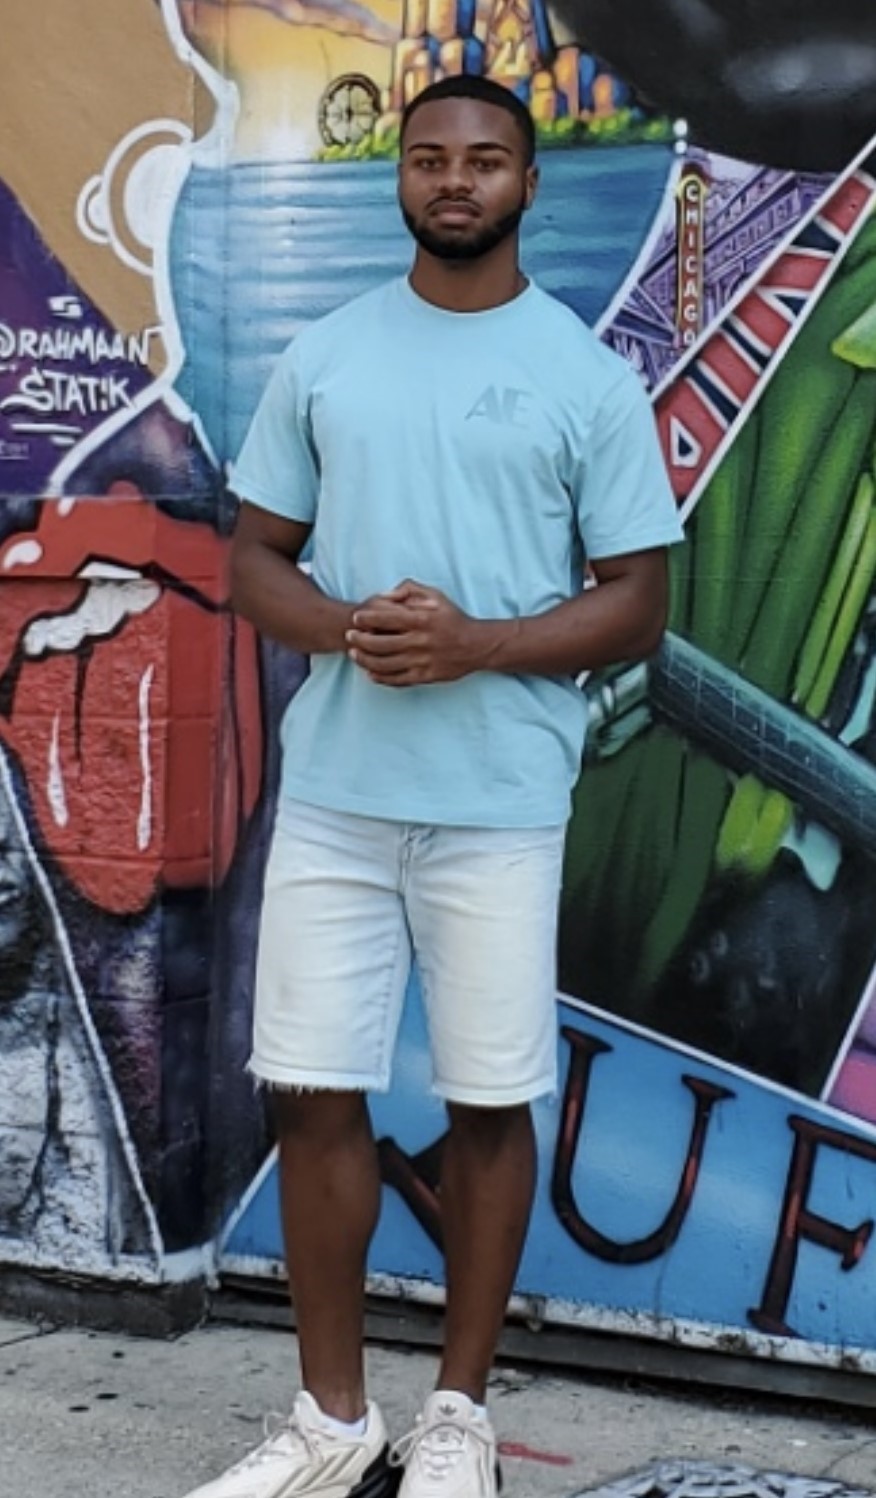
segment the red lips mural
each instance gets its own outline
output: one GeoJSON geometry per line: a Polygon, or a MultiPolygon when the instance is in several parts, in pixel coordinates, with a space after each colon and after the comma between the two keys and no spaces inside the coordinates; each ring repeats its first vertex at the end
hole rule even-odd
{"type": "Polygon", "coordinates": [[[229,612],[226,543],[209,525],[175,520],[148,502],[133,485],[118,482],[98,501],[85,497],[43,503],[36,528],[11,535],[0,547],[0,739],[12,750],[26,776],[32,812],[43,849],[83,896],[113,913],[134,913],[147,905],[161,885],[194,886],[220,882],[229,866],[243,822],[256,803],[261,779],[262,743],[257,647],[253,630],[229,612]]]}

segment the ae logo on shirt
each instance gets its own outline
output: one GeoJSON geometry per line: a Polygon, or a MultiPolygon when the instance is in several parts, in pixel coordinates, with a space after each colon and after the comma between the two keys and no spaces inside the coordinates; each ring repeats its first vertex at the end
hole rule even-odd
{"type": "Polygon", "coordinates": [[[499,389],[491,384],[482,392],[466,415],[467,422],[476,418],[488,420],[495,425],[525,428],[529,426],[533,397],[532,393],[523,389],[511,388],[499,389]]]}

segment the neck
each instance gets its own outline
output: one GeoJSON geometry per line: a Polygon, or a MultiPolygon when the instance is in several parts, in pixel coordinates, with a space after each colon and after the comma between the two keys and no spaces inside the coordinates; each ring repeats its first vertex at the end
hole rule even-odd
{"type": "Polygon", "coordinates": [[[487,311],[513,300],[526,288],[527,280],[519,268],[517,239],[513,238],[474,261],[455,261],[441,259],[418,247],[410,277],[410,283],[414,291],[425,300],[443,309],[460,313],[487,311]]]}

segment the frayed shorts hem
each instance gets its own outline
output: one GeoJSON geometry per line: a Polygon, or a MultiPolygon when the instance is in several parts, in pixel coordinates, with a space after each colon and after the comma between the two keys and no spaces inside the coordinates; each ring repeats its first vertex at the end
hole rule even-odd
{"type": "MultiPolygon", "coordinates": [[[[388,1093],[391,1083],[389,1076],[373,1077],[350,1073],[328,1073],[317,1070],[283,1068],[251,1058],[246,1068],[258,1087],[271,1091],[285,1091],[297,1093],[336,1092],[388,1093]]],[[[445,1103],[489,1109],[519,1106],[557,1095],[557,1078],[553,1075],[520,1086],[496,1088],[489,1090],[462,1086],[436,1081],[430,1091],[445,1103]]]]}
{"type": "Polygon", "coordinates": [[[385,1093],[389,1091],[390,1083],[389,1075],[377,1077],[351,1073],[329,1073],[324,1071],[286,1068],[262,1062],[256,1058],[251,1058],[245,1069],[259,1087],[271,1090],[297,1092],[369,1092],[385,1093]]]}
{"type": "Polygon", "coordinates": [[[489,1109],[496,1109],[520,1106],[537,1101],[544,1097],[557,1097],[557,1078],[552,1075],[530,1083],[512,1087],[486,1089],[457,1086],[436,1081],[432,1088],[433,1093],[446,1103],[489,1109]]]}

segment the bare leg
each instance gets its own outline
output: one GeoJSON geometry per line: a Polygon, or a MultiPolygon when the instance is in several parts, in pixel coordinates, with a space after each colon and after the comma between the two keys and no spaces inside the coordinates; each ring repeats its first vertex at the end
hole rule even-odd
{"type": "Polygon", "coordinates": [[[377,1157],[365,1098],[357,1093],[273,1093],[274,1117],[280,1145],[280,1189],[287,1266],[298,1331],[303,1384],[326,1414],[345,1421],[357,1420],[365,1411],[363,1352],[364,1281],[366,1253],[379,1215],[380,1185],[377,1157]]]}
{"type": "Polygon", "coordinates": [[[484,1401],[486,1385],[523,1246],[531,1209],[535,1177],[535,1142],[529,1106],[489,1109],[450,1105],[451,1127],[443,1158],[441,1182],[441,1207],[447,1271],[448,1295],[445,1350],[437,1387],[460,1391],[479,1403],[484,1401]]]}

